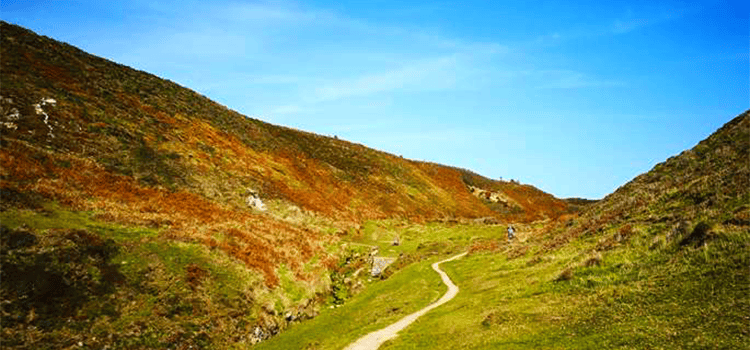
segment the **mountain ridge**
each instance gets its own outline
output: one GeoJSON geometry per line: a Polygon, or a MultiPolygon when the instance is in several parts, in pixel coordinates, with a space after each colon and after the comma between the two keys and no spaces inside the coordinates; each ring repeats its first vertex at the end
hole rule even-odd
{"type": "MultiPolygon", "coordinates": [[[[444,229],[434,234],[451,254],[451,242],[464,242],[469,236],[468,255],[443,267],[461,291],[450,303],[400,332],[396,338],[383,345],[387,349],[573,349],[746,348],[750,337],[750,324],[746,310],[750,306],[750,112],[746,110],[691,148],[662,162],[623,185],[611,194],[596,202],[570,200],[581,207],[578,215],[563,215],[552,221],[530,225],[517,225],[516,238],[507,240],[501,232],[484,232],[472,227],[444,229]]],[[[353,299],[341,312],[325,314],[260,345],[260,349],[312,348],[339,349],[379,327],[371,327],[374,318],[383,328],[400,318],[394,317],[388,322],[389,311],[422,302],[425,298],[404,296],[401,291],[413,286],[388,280],[381,295],[353,299]],[[335,326],[339,333],[331,335],[326,331],[335,326]]],[[[410,278],[421,283],[434,283],[422,274],[410,278]]],[[[405,236],[418,228],[408,227],[399,231],[405,236]]],[[[429,266],[425,263],[410,267],[407,271],[429,266]]]]}
{"type": "MultiPolygon", "coordinates": [[[[19,27],[4,24],[4,92],[13,103],[5,106],[4,110],[17,109],[22,116],[34,115],[33,106],[43,99],[53,97],[53,91],[61,93],[50,115],[75,124],[76,132],[46,140],[49,145],[88,157],[98,157],[97,161],[118,174],[133,175],[146,184],[167,187],[182,186],[207,198],[228,197],[238,205],[242,199],[231,191],[240,187],[254,187],[267,198],[287,200],[298,206],[331,216],[350,219],[381,218],[392,215],[438,218],[445,216],[483,217],[496,215],[454,182],[460,175],[455,168],[442,166],[403,159],[353,143],[267,123],[246,117],[177,84],[86,53],[69,45],[57,45],[53,39],[42,39],[19,27]],[[233,152],[220,155],[231,162],[248,163],[228,171],[211,171],[211,165],[217,166],[214,151],[228,149],[233,152]],[[195,182],[209,182],[204,175],[227,177],[228,184],[212,189],[199,188],[195,182]],[[33,90],[35,97],[31,98],[20,82],[30,82],[50,91],[47,96],[33,90]],[[150,160],[154,164],[123,164],[122,159],[150,160]],[[366,193],[370,206],[355,197],[357,191],[366,193]],[[327,178],[337,178],[338,183],[321,185],[327,178]],[[192,160],[185,162],[184,157],[204,159],[208,162],[192,160]],[[66,135],[81,145],[71,145],[66,135]],[[157,159],[137,159],[139,155],[157,159]],[[28,43],[44,48],[25,47],[28,43]],[[296,178],[303,183],[293,187],[296,178]],[[152,166],[163,170],[142,169],[152,166]],[[175,129],[184,135],[172,135],[175,129]],[[303,185],[314,190],[309,191],[299,187],[303,185]],[[337,195],[320,195],[332,191],[337,195]],[[403,195],[410,190],[413,196],[403,195]],[[350,210],[359,205],[361,210],[350,210]],[[24,65],[31,70],[21,70],[24,65]]],[[[513,220],[537,219],[556,215],[565,208],[560,201],[554,209],[521,207],[525,215],[514,215],[513,220]]],[[[41,133],[51,126],[23,118],[30,130],[5,130],[8,134],[34,143],[36,136],[23,133],[29,131],[41,133]]],[[[59,127],[56,132],[65,134],[66,130],[59,127]]]]}
{"type": "MultiPolygon", "coordinates": [[[[496,181],[464,169],[405,159],[353,143],[268,123],[246,117],[177,84],[90,54],[2,21],[0,28],[0,262],[2,273],[0,299],[3,345],[20,348],[70,348],[76,346],[131,348],[233,348],[267,340],[302,320],[316,318],[301,327],[301,347],[334,348],[346,338],[320,342],[312,337],[355,338],[363,323],[384,323],[428,301],[425,297],[437,293],[423,270],[437,257],[469,249],[469,256],[446,267],[463,291],[453,302],[465,322],[455,322],[449,311],[435,316],[436,324],[414,326],[389,346],[437,346],[456,348],[493,344],[521,347],[591,347],[595,345],[667,347],[675,340],[686,347],[742,344],[748,334],[745,310],[748,303],[747,238],[750,233],[750,111],[742,113],[692,149],[656,165],[601,200],[561,199],[515,181],[496,181]],[[398,259],[379,277],[366,272],[376,251],[398,259]],[[503,227],[510,222],[518,227],[516,240],[506,239],[503,227]],[[266,211],[249,206],[248,200],[258,194],[266,211]],[[307,333],[321,314],[323,327],[307,333]],[[353,315],[346,325],[340,325],[342,315],[353,315]],[[331,332],[330,324],[341,326],[343,332],[331,332]]],[[[283,335],[260,346],[270,348],[288,339],[283,335]]]]}
{"type": "MultiPolygon", "coordinates": [[[[188,327],[190,343],[199,344],[206,335],[191,325],[200,314],[204,322],[222,324],[209,331],[227,339],[238,333],[253,334],[249,342],[264,340],[290,324],[286,313],[300,319],[313,317],[325,303],[341,303],[358,290],[349,261],[365,264],[365,252],[343,245],[341,236],[365,234],[372,220],[472,222],[476,219],[495,222],[551,220],[569,211],[565,203],[530,186],[490,180],[473,174],[471,178],[515,198],[517,208],[493,207],[470,193],[464,170],[436,164],[409,160],[350,142],[250,119],[174,82],[113,62],[5,22],[0,22],[0,216],[2,220],[3,328],[14,344],[33,343],[29,336],[48,345],[80,334],[61,321],[84,311],[97,315],[74,326],[90,327],[97,323],[99,333],[139,332],[142,347],[161,347],[180,331],[162,335],[143,333],[142,322],[159,324],[156,328],[188,327]],[[168,310],[180,304],[180,310],[158,311],[156,317],[132,321],[133,315],[152,315],[153,303],[168,310]],[[36,280],[72,281],[57,290],[36,280]],[[248,204],[256,193],[264,203],[265,212],[248,204]],[[54,332],[29,330],[43,323],[53,325],[54,332]],[[70,250],[81,253],[73,266],[66,263],[70,250]],[[123,301],[106,307],[111,295],[123,301]],[[56,303],[71,306],[60,309],[49,308],[56,303]],[[121,314],[130,316],[107,321],[108,317],[121,314]],[[190,306],[173,302],[190,299],[190,306]],[[131,305],[125,300],[144,299],[131,305]],[[102,315],[100,309],[116,310],[102,315]]],[[[109,344],[127,344],[126,338],[109,344]]],[[[366,273],[355,277],[361,283],[366,273]]]]}

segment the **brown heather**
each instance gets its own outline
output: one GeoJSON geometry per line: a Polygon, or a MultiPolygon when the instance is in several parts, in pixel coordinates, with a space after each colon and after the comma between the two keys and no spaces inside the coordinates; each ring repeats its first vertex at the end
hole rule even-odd
{"type": "Polygon", "coordinates": [[[19,27],[2,23],[2,110],[5,118],[14,108],[21,113],[15,129],[3,129],[0,156],[3,177],[0,184],[4,189],[38,194],[73,208],[100,212],[102,218],[121,223],[161,227],[172,237],[199,241],[222,249],[263,273],[269,286],[278,284],[273,271],[281,262],[299,267],[320,248],[319,242],[333,238],[272,219],[273,215],[258,215],[245,208],[243,200],[247,189],[258,189],[264,200],[278,200],[324,218],[340,229],[352,228],[369,219],[400,218],[420,221],[459,217],[468,218],[493,217],[507,221],[527,221],[556,217],[566,212],[565,203],[532,187],[489,180],[464,170],[404,159],[341,140],[268,124],[239,114],[175,83],[85,53],[73,47],[38,35],[19,27]],[[515,212],[494,211],[466,190],[469,184],[503,191],[523,207],[515,212]],[[43,106],[50,119],[53,137],[48,135],[49,128],[32,107],[46,97],[56,99],[56,106],[43,106]],[[233,242],[219,242],[214,236],[218,231],[229,235],[233,242]]]}
{"type": "Polygon", "coordinates": [[[386,346],[441,348],[511,347],[516,348],[738,348],[747,341],[748,274],[750,219],[750,115],[746,111],[693,148],[663,162],[600,201],[555,198],[529,185],[488,179],[464,169],[408,160],[346,141],[274,125],[244,116],[174,83],[103,59],[14,25],[0,22],[0,312],[3,348],[245,348],[262,340],[261,348],[341,348],[369,327],[397,320],[438,295],[429,260],[469,249],[470,255],[445,267],[463,291],[452,303],[453,312],[435,313],[433,321],[416,324],[386,346]],[[373,246],[397,259],[376,282],[365,270],[373,246]],[[245,200],[250,189],[258,192],[269,208],[265,213],[249,208],[245,200]],[[512,222],[520,229],[516,239],[508,241],[499,225],[512,222]],[[311,321],[267,341],[296,322],[314,317],[311,321]],[[401,238],[399,247],[390,244],[394,236],[401,238]]]}

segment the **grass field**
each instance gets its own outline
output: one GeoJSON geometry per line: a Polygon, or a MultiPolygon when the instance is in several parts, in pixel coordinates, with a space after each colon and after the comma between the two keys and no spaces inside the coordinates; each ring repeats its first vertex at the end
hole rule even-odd
{"type": "Polygon", "coordinates": [[[386,271],[387,279],[368,281],[364,291],[348,300],[343,306],[325,309],[315,318],[293,326],[279,336],[257,345],[259,349],[341,349],[361,336],[384,327],[436,301],[447,289],[440,279],[439,275],[430,268],[431,264],[452,254],[466,250],[474,239],[490,239],[499,240],[501,236],[499,226],[473,225],[448,225],[435,223],[422,225],[416,225],[390,221],[372,221],[365,224],[360,235],[346,237],[351,243],[377,246],[384,256],[400,257],[400,261],[386,271]],[[391,246],[393,235],[399,235],[401,244],[398,246],[391,246]]]}
{"type": "Polygon", "coordinates": [[[462,289],[458,296],[450,303],[421,319],[381,349],[462,349],[485,348],[513,349],[560,348],[633,348],[650,349],[705,348],[740,349],[749,347],[750,317],[746,311],[750,309],[749,248],[750,234],[746,231],[727,231],[720,234],[704,248],[679,247],[676,243],[652,250],[640,246],[636,239],[629,247],[605,255],[597,265],[587,266],[578,258],[586,245],[571,245],[537,262],[534,254],[509,260],[505,254],[489,253],[477,254],[447,265],[445,269],[462,289]],[[561,277],[566,270],[574,272],[568,277],[561,277]]]}
{"type": "MultiPolygon", "coordinates": [[[[382,243],[381,249],[392,249],[403,257],[418,253],[426,247],[452,247],[456,251],[479,246],[492,248],[475,250],[467,257],[441,266],[462,290],[454,300],[422,317],[393,340],[384,344],[380,349],[532,349],[627,348],[650,349],[699,348],[746,349],[750,335],[749,297],[750,233],[730,226],[718,226],[712,239],[702,247],[680,245],[677,238],[668,241],[664,227],[636,227],[632,236],[614,249],[598,253],[593,250],[602,241],[601,237],[584,237],[554,251],[543,251],[543,238],[521,233],[519,240],[509,244],[499,237],[498,227],[465,225],[401,225],[391,222],[372,222],[364,230],[361,242],[382,243]],[[390,247],[385,237],[400,234],[402,245],[390,247]],[[409,237],[419,237],[417,242],[410,242],[409,237]]],[[[260,349],[340,349],[364,334],[383,327],[435,300],[445,289],[429,266],[436,257],[409,264],[386,280],[372,284],[362,293],[335,310],[329,310],[317,318],[293,327],[283,334],[261,345],[260,349]]]]}
{"type": "Polygon", "coordinates": [[[284,269],[280,269],[281,286],[271,290],[264,288],[262,275],[217,249],[212,249],[198,242],[167,239],[159,229],[120,225],[98,220],[96,213],[65,210],[55,203],[46,203],[41,210],[9,210],[0,212],[2,231],[3,303],[2,330],[3,346],[33,348],[67,348],[80,343],[90,348],[101,348],[105,345],[121,348],[165,348],[179,346],[231,348],[250,344],[250,336],[258,319],[267,313],[266,309],[279,313],[294,307],[313,296],[316,291],[301,285],[284,269]],[[53,285],[45,281],[59,281],[53,285]]]}
{"type": "MultiPolygon", "coordinates": [[[[426,223],[414,224],[389,220],[368,222],[359,230],[341,238],[354,260],[341,262],[342,279],[355,279],[361,286],[343,290],[340,300],[326,299],[315,319],[272,325],[285,331],[255,346],[259,349],[341,349],[363,335],[382,328],[437,300],[447,290],[429,264],[468,249],[469,256],[441,265],[461,290],[455,299],[425,315],[380,348],[385,349],[539,349],[620,348],[657,349],[694,348],[744,349],[750,338],[750,245],[750,232],[737,226],[713,224],[704,245],[686,244],[686,234],[674,236],[664,224],[627,226],[628,237],[611,247],[608,242],[627,230],[612,226],[595,235],[583,236],[553,250],[546,243],[555,237],[539,225],[524,227],[513,242],[507,242],[502,225],[426,223]],[[371,278],[361,259],[371,250],[370,246],[377,246],[382,255],[398,258],[385,272],[383,278],[371,278]],[[400,245],[391,245],[394,236],[399,236],[400,245]],[[365,269],[358,277],[355,268],[365,269]]],[[[92,347],[104,343],[129,348],[167,347],[171,344],[233,348],[249,347],[257,319],[268,312],[282,313],[309,297],[311,291],[296,283],[289,269],[279,268],[280,287],[259,295],[264,278],[221,252],[197,243],[166,240],[158,229],[126,226],[99,221],[95,213],[67,211],[50,202],[41,211],[11,210],[0,213],[2,224],[14,232],[33,232],[38,243],[29,248],[5,247],[4,264],[37,264],[29,256],[43,256],[50,271],[74,280],[73,285],[84,293],[61,295],[73,309],[63,311],[75,322],[49,324],[44,331],[26,327],[30,317],[58,322],[61,311],[34,308],[35,303],[5,305],[3,344],[54,344],[64,347],[80,342],[92,347]],[[110,251],[104,260],[91,252],[110,251]],[[113,270],[119,278],[113,283],[110,278],[113,270]]]]}

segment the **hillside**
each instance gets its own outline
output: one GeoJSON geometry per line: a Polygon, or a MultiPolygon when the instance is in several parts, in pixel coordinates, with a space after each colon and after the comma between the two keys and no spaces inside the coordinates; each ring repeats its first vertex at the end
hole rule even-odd
{"type": "Polygon", "coordinates": [[[382,348],[460,349],[465,348],[746,348],[750,338],[750,245],[750,112],[742,113],[692,149],[663,162],[601,200],[558,199],[527,184],[489,179],[465,169],[405,159],[346,141],[270,124],[244,116],[177,84],[86,53],[75,48],[2,21],[0,35],[0,347],[24,349],[93,348],[187,348],[340,349],[362,335],[385,326],[439,298],[444,287],[429,264],[468,250],[467,257],[441,265],[461,289],[455,299],[421,318],[382,348]],[[396,260],[377,278],[369,273],[375,254],[396,260]],[[518,238],[509,242],[504,232],[505,223],[515,223],[518,238]],[[250,205],[259,198],[266,208],[250,205]]]}
{"type": "Polygon", "coordinates": [[[750,118],[746,111],[732,120],[693,148],[656,165],[652,170],[635,178],[598,202],[591,205],[575,223],[576,229],[565,230],[566,234],[556,236],[553,245],[558,245],[578,237],[602,232],[614,226],[627,225],[671,227],[675,226],[689,227],[703,221],[713,224],[744,227],[750,224],[750,196],[748,192],[750,185],[750,118]]]}
{"type": "Polygon", "coordinates": [[[101,58],[3,21],[0,28],[0,213],[3,345],[22,348],[62,348],[81,343],[119,348],[216,347],[255,343],[280,332],[294,322],[314,316],[329,303],[339,304],[356,292],[349,260],[364,264],[363,251],[343,244],[342,237],[362,235],[372,220],[467,222],[477,219],[490,222],[527,222],[553,219],[570,211],[565,203],[529,185],[490,180],[462,169],[409,160],[346,141],[274,125],[242,115],[174,83],[101,58]],[[502,206],[471,194],[472,186],[502,194],[511,204],[502,206]],[[264,211],[248,205],[255,195],[264,202],[264,211]]]}
{"type": "MultiPolygon", "coordinates": [[[[448,167],[411,161],[345,141],[269,124],[243,116],[176,84],[85,53],[75,48],[35,34],[16,26],[3,24],[2,72],[4,127],[3,134],[9,144],[5,152],[32,153],[37,146],[55,154],[87,160],[109,174],[126,176],[142,187],[157,188],[173,192],[188,192],[210,201],[239,207],[243,206],[247,188],[257,190],[264,200],[276,200],[341,221],[359,222],[363,219],[398,217],[421,219],[460,217],[500,216],[471,196],[462,180],[462,171],[448,167]],[[44,103],[45,98],[56,103],[44,103]]],[[[536,197],[545,194],[529,186],[518,212],[529,218],[553,217],[566,207],[562,203],[546,200],[537,204],[536,197]]],[[[57,168],[48,166],[35,176],[57,172],[57,168]]],[[[13,180],[30,174],[8,174],[13,180]]],[[[495,181],[485,180],[491,186],[495,181]]]]}
{"type": "Polygon", "coordinates": [[[377,298],[366,291],[339,310],[324,312],[313,321],[295,326],[278,337],[260,345],[260,349],[310,348],[339,350],[365,334],[384,327],[438,299],[444,289],[425,287],[439,285],[438,274],[426,274],[429,264],[468,248],[469,256],[441,266],[461,289],[454,300],[424,316],[379,349],[690,349],[694,348],[745,349],[750,341],[750,269],[750,110],[737,116],[698,145],[657,165],[598,202],[571,200],[582,208],[579,216],[567,216],[543,225],[519,226],[518,238],[511,242],[490,226],[425,227],[416,225],[404,227],[397,231],[405,237],[415,231],[429,231],[430,242],[410,248],[417,255],[427,247],[440,247],[439,255],[398,272],[378,287],[377,298]],[[325,331],[335,327],[335,336],[325,331]]]}

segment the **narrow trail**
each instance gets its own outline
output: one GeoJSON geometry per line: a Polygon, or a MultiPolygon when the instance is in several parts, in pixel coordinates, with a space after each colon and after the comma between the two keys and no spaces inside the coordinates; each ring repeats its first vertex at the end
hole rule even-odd
{"type": "Polygon", "coordinates": [[[380,330],[367,334],[348,346],[345,350],[377,350],[381,344],[388,340],[395,338],[398,334],[398,332],[402,330],[431,310],[444,304],[455,297],[458,293],[459,289],[450,279],[446,273],[439,269],[440,263],[451,261],[460,258],[467,254],[466,252],[432,264],[432,268],[441,276],[443,283],[448,286],[448,291],[437,301],[420,310],[415,312],[388,326],[380,330]]]}

